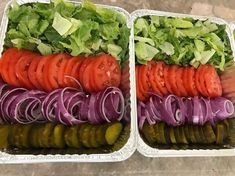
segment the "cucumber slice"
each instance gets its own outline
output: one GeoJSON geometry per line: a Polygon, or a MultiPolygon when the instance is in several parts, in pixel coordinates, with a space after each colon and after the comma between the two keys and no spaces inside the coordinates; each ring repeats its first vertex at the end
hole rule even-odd
{"type": "Polygon", "coordinates": [[[106,141],[108,145],[113,145],[116,141],[118,137],[119,137],[121,132],[123,128],[122,124],[120,122],[117,122],[110,124],[106,130],[105,137],[106,141]]]}

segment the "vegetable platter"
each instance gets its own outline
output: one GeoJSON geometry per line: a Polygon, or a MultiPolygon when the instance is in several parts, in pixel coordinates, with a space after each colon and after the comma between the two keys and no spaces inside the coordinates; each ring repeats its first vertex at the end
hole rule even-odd
{"type": "Polygon", "coordinates": [[[234,42],[231,29],[226,21],[214,17],[198,16],[149,10],[137,10],[131,14],[132,18],[132,27],[131,36],[133,39],[135,49],[132,53],[135,57],[136,93],[137,100],[138,138],[137,150],[145,156],[150,157],[205,156],[228,156],[235,155],[234,146],[234,98],[235,85],[231,82],[233,78],[234,62],[234,42]]]}
{"type": "Polygon", "coordinates": [[[1,57],[0,62],[1,77],[0,84],[1,113],[0,118],[0,149],[0,163],[7,163],[68,162],[110,162],[126,160],[136,150],[136,134],[135,105],[134,89],[130,85],[134,83],[134,61],[130,60],[132,47],[130,40],[130,15],[124,10],[118,7],[102,5],[96,5],[89,1],[73,2],[58,0],[52,2],[44,0],[23,0],[25,1],[9,2],[6,6],[1,25],[0,42],[1,57]]]}

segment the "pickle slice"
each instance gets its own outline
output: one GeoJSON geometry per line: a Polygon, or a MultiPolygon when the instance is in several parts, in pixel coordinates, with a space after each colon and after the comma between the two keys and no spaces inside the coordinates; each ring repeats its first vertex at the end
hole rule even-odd
{"type": "Polygon", "coordinates": [[[165,126],[164,133],[165,135],[166,143],[169,144],[171,143],[170,136],[170,128],[166,123],[165,126]]]}
{"type": "Polygon", "coordinates": [[[209,144],[213,144],[216,140],[216,137],[212,127],[210,123],[206,123],[203,127],[203,130],[205,137],[209,144]]]}
{"type": "Polygon", "coordinates": [[[142,131],[147,141],[151,144],[155,143],[157,141],[157,137],[154,129],[154,125],[148,125],[146,122],[143,126],[142,131]]]}
{"type": "Polygon", "coordinates": [[[223,120],[222,122],[225,127],[224,138],[224,139],[228,139],[227,138],[229,135],[230,127],[229,123],[227,119],[223,120]]]}
{"type": "Polygon", "coordinates": [[[180,143],[184,144],[188,144],[188,142],[186,138],[183,126],[178,127],[179,129],[179,133],[180,143]]]}
{"type": "Polygon", "coordinates": [[[106,130],[105,137],[107,144],[112,145],[116,142],[117,138],[119,137],[121,132],[123,128],[122,124],[120,122],[116,122],[111,124],[110,124],[106,130]]]}
{"type": "Polygon", "coordinates": [[[176,141],[177,144],[181,143],[181,141],[179,131],[179,127],[174,127],[174,133],[176,141]]]}
{"type": "Polygon", "coordinates": [[[208,143],[203,131],[202,127],[200,126],[198,126],[198,127],[200,138],[202,142],[202,144],[204,144],[208,143]]]}
{"type": "Polygon", "coordinates": [[[192,142],[189,131],[189,125],[187,124],[186,123],[183,127],[184,132],[186,139],[188,142],[188,143],[192,143],[192,142]]]}
{"type": "Polygon", "coordinates": [[[93,125],[91,128],[89,138],[90,141],[89,142],[93,148],[96,148],[100,146],[96,139],[96,134],[97,128],[100,126],[96,125],[93,125]]]}
{"type": "Polygon", "coordinates": [[[188,127],[190,140],[193,144],[196,144],[197,142],[197,140],[195,136],[194,131],[193,125],[189,125],[188,127]]]}
{"type": "Polygon", "coordinates": [[[174,127],[170,127],[170,140],[172,144],[176,144],[177,143],[174,131],[174,127]]]}
{"type": "Polygon", "coordinates": [[[108,124],[102,124],[104,125],[99,125],[96,131],[96,136],[95,134],[96,138],[96,142],[101,146],[106,145],[106,141],[105,136],[106,130],[108,126],[108,124]]]}
{"type": "Polygon", "coordinates": [[[64,132],[66,127],[64,125],[60,124],[59,124],[55,126],[53,131],[53,135],[52,139],[53,143],[53,147],[58,148],[64,148],[65,146],[64,136],[64,132]]]}
{"type": "Polygon", "coordinates": [[[84,124],[85,126],[81,129],[79,133],[80,133],[81,138],[80,138],[83,145],[84,146],[88,148],[91,148],[92,147],[90,143],[89,142],[89,135],[92,125],[88,124],[84,124]]]}
{"type": "Polygon", "coordinates": [[[81,142],[79,141],[78,134],[79,126],[77,125],[73,125],[75,126],[72,126],[66,129],[64,134],[65,142],[68,147],[77,148],[81,148],[81,142]]]}
{"type": "Polygon", "coordinates": [[[0,149],[5,149],[9,147],[8,137],[10,132],[10,125],[0,125],[0,149]]]}
{"type": "Polygon", "coordinates": [[[161,122],[160,122],[155,126],[158,126],[158,133],[160,141],[160,144],[166,144],[167,143],[165,137],[164,130],[165,132],[165,123],[161,122]]]}
{"type": "Polygon", "coordinates": [[[223,144],[224,136],[225,128],[223,124],[218,123],[216,126],[216,144],[223,144]]]}
{"type": "Polygon", "coordinates": [[[194,125],[192,126],[194,135],[196,140],[196,143],[201,144],[202,144],[202,138],[201,140],[199,129],[197,125],[194,125]]]}
{"type": "Polygon", "coordinates": [[[54,128],[56,124],[52,123],[46,123],[42,128],[41,135],[39,143],[40,143],[41,147],[45,148],[49,148],[52,147],[53,143],[52,145],[53,135],[54,128]]]}
{"type": "MultiPolygon", "coordinates": [[[[158,127],[158,123],[157,124],[151,125],[151,126],[153,126],[154,129],[155,139],[156,141],[155,141],[157,144],[160,144],[161,143],[161,139],[160,139],[160,133],[159,133],[159,129],[158,129],[159,127],[158,127]]],[[[150,126],[150,125],[149,126],[150,126]]]]}
{"type": "Polygon", "coordinates": [[[20,140],[19,138],[20,142],[20,145],[25,148],[29,148],[30,146],[29,141],[29,137],[30,131],[33,125],[32,124],[28,124],[26,125],[22,125],[21,129],[22,127],[22,133],[20,135],[20,140]]]}
{"type": "Polygon", "coordinates": [[[19,124],[15,124],[14,133],[13,134],[14,146],[20,148],[22,148],[23,147],[20,141],[21,135],[22,137],[23,125],[19,124]]]}

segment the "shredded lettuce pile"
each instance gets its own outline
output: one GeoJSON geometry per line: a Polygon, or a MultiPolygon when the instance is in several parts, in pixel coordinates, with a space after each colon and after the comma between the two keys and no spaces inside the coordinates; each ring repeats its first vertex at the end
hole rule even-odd
{"type": "Polygon", "coordinates": [[[138,18],[135,22],[134,26],[135,42],[135,53],[137,62],[141,64],[146,64],[147,61],[153,60],[163,60],[169,64],[175,64],[183,66],[191,65],[197,68],[200,64],[204,64],[208,63],[213,65],[220,70],[223,71],[226,66],[230,64],[233,60],[232,52],[228,36],[225,29],[227,27],[224,25],[220,25],[213,23],[208,20],[204,21],[191,19],[192,18],[175,18],[169,17],[149,16],[138,18]]]}
{"type": "Polygon", "coordinates": [[[87,55],[103,53],[109,53],[118,59],[121,63],[128,58],[128,49],[130,30],[127,26],[125,16],[111,9],[98,7],[92,3],[86,0],[81,3],[81,5],[77,5],[61,0],[56,0],[49,4],[35,3],[31,4],[19,5],[14,2],[13,7],[9,9],[8,14],[9,22],[5,40],[5,48],[11,47],[24,48],[39,52],[44,55],[60,52],[67,52],[73,56],[82,55],[87,55]]]}

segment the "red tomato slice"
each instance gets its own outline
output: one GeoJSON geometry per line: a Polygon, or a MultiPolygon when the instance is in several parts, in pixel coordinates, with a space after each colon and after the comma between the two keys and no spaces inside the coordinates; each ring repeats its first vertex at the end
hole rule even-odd
{"type": "Polygon", "coordinates": [[[210,98],[211,97],[215,97],[222,96],[222,88],[221,84],[220,79],[215,69],[212,65],[207,64],[205,68],[206,69],[204,77],[205,81],[205,84],[210,98]]]}
{"type": "Polygon", "coordinates": [[[61,63],[59,68],[57,78],[58,76],[58,81],[59,87],[66,87],[66,85],[64,81],[64,78],[66,66],[67,65],[69,60],[68,59],[68,58],[64,59],[63,59],[61,63]]]}
{"type": "Polygon", "coordinates": [[[170,71],[169,73],[170,66],[169,65],[165,65],[164,70],[164,81],[166,86],[169,93],[173,94],[173,92],[170,81],[169,76],[170,78],[170,71]]]}
{"type": "Polygon", "coordinates": [[[179,67],[177,71],[175,72],[177,72],[176,75],[176,84],[178,91],[179,89],[180,95],[181,96],[187,96],[187,92],[184,86],[183,79],[184,73],[184,69],[183,67],[179,67]]]}
{"type": "Polygon", "coordinates": [[[84,89],[88,92],[92,92],[97,91],[97,89],[96,91],[93,85],[95,83],[91,81],[93,81],[92,71],[93,67],[93,65],[95,60],[96,59],[89,57],[89,63],[85,69],[83,73],[83,76],[82,80],[84,89]]]}
{"type": "Polygon", "coordinates": [[[29,89],[33,89],[35,88],[34,86],[29,79],[28,74],[28,70],[30,65],[36,56],[37,58],[38,56],[38,55],[34,53],[32,53],[30,54],[22,55],[15,66],[16,75],[19,80],[25,87],[29,89]]]}
{"type": "Polygon", "coordinates": [[[85,58],[81,65],[80,69],[79,70],[79,80],[82,86],[84,85],[83,80],[83,74],[85,70],[85,69],[89,63],[90,62],[89,58],[85,58]]]}
{"type": "MultiPolygon", "coordinates": [[[[110,86],[119,87],[121,79],[121,71],[120,66],[116,59],[110,55],[104,54],[105,55],[100,55],[96,60],[94,64],[93,72],[94,80],[95,82],[93,83],[97,86],[98,90],[102,90],[107,87],[110,86]]],[[[82,69],[81,67],[80,71],[80,73],[82,69]]]]}
{"type": "Polygon", "coordinates": [[[73,59],[76,59],[76,62],[74,66],[72,67],[71,74],[72,77],[75,78],[76,81],[73,81],[75,80],[70,80],[70,81],[74,88],[75,87],[79,87],[78,83],[76,82],[77,80],[79,83],[79,71],[81,66],[84,59],[84,58],[78,56],[73,59]]]}
{"type": "Polygon", "coordinates": [[[163,61],[159,61],[161,62],[157,62],[157,66],[154,68],[156,83],[158,87],[163,95],[166,95],[170,92],[168,92],[164,78],[164,69],[166,65],[163,61]]]}
{"type": "Polygon", "coordinates": [[[179,67],[176,65],[171,65],[170,67],[169,65],[168,77],[170,85],[172,92],[178,96],[180,96],[180,92],[178,88],[177,89],[176,81],[177,71],[179,67]]]}
{"type": "Polygon", "coordinates": [[[39,83],[43,88],[44,90],[49,91],[51,88],[48,80],[46,74],[44,77],[44,72],[46,71],[45,66],[46,68],[46,64],[49,59],[52,59],[50,58],[55,56],[53,55],[47,55],[49,56],[44,56],[40,61],[38,64],[36,72],[36,76],[39,83]]]}
{"type": "Polygon", "coordinates": [[[139,65],[136,70],[136,79],[137,77],[136,82],[137,80],[136,85],[138,87],[137,90],[137,98],[142,101],[146,101],[147,99],[147,98],[143,92],[143,90],[141,90],[141,86],[140,77],[141,73],[140,72],[140,65],[139,65]]]}
{"type": "Polygon", "coordinates": [[[191,67],[188,67],[187,71],[188,75],[187,73],[188,77],[188,87],[190,91],[191,94],[189,95],[194,96],[198,96],[198,92],[196,88],[195,81],[195,72],[196,74],[195,68],[191,67]]]}
{"type": "Polygon", "coordinates": [[[9,68],[9,62],[10,62],[12,58],[17,58],[17,60],[21,57],[22,53],[21,54],[17,48],[10,48],[6,50],[3,54],[1,59],[2,59],[1,71],[1,75],[4,81],[8,83],[10,83],[11,82],[9,78],[8,72],[9,68]]]}
{"type": "Polygon", "coordinates": [[[24,50],[18,50],[17,54],[16,55],[18,56],[11,57],[11,61],[10,59],[8,69],[9,80],[9,84],[10,84],[17,87],[23,86],[19,80],[16,75],[16,72],[15,67],[18,61],[22,55],[32,54],[31,52],[24,50]]]}
{"type": "Polygon", "coordinates": [[[163,96],[163,95],[158,86],[157,82],[157,78],[158,74],[156,69],[157,65],[157,63],[153,64],[150,72],[149,79],[151,86],[153,91],[159,95],[163,96]]]}
{"type": "Polygon", "coordinates": [[[47,62],[46,70],[48,71],[44,72],[47,74],[47,77],[49,81],[49,83],[51,86],[52,90],[59,88],[58,77],[58,73],[63,62],[63,60],[67,60],[70,56],[66,55],[68,54],[61,53],[59,54],[57,54],[53,57],[47,62]]]}
{"type": "Polygon", "coordinates": [[[38,81],[36,76],[36,72],[38,64],[42,58],[42,56],[37,56],[39,57],[35,57],[33,61],[31,63],[28,70],[28,77],[30,81],[34,86],[35,87],[40,90],[41,90],[43,89],[41,85],[38,81]]]}
{"type": "Polygon", "coordinates": [[[201,89],[201,94],[206,97],[209,97],[209,95],[208,91],[206,87],[206,83],[204,82],[206,82],[205,78],[206,70],[206,65],[200,65],[198,69],[199,69],[201,70],[197,73],[200,75],[198,75],[200,87],[201,89]]]}
{"type": "Polygon", "coordinates": [[[73,85],[74,82],[72,78],[71,79],[72,75],[72,69],[78,61],[77,60],[76,58],[72,57],[68,60],[68,64],[67,62],[64,75],[64,81],[66,85],[66,86],[71,87],[73,87],[74,83],[73,85]]]}

